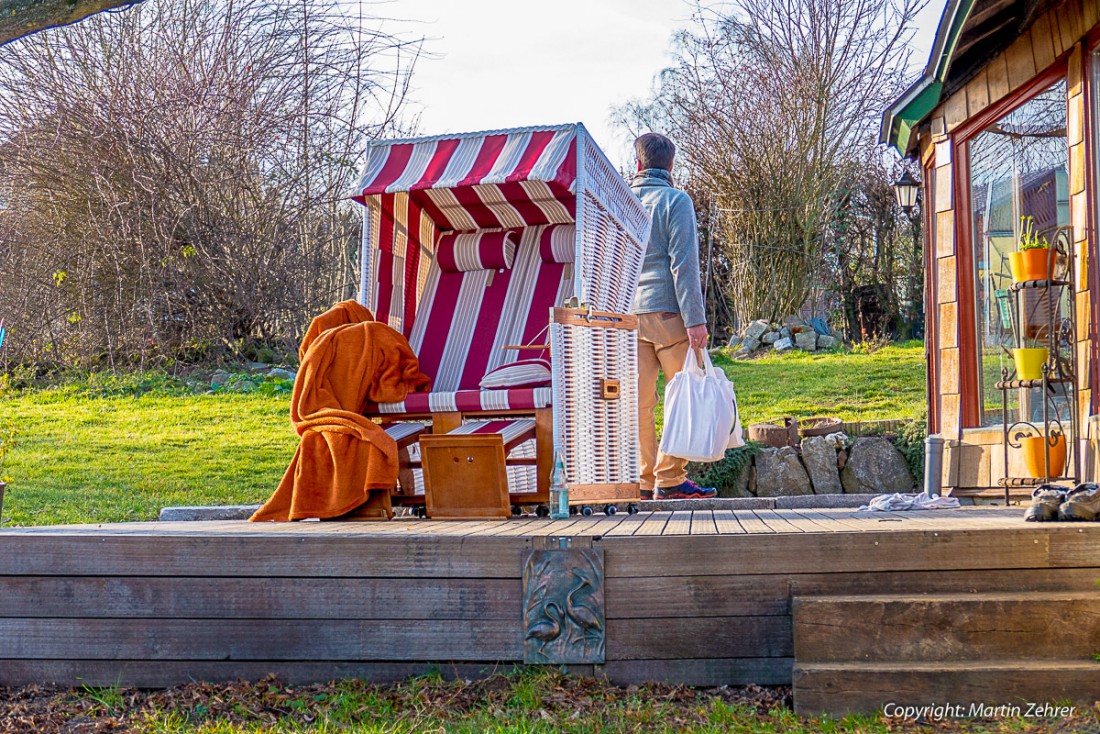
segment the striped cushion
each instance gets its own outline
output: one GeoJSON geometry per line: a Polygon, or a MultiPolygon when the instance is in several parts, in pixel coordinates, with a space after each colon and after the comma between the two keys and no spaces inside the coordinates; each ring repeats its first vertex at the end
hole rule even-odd
{"type": "Polygon", "coordinates": [[[542,359],[526,359],[503,365],[491,371],[482,378],[480,385],[481,389],[523,388],[548,386],[551,382],[551,373],[549,361],[542,359]]]}
{"type": "Polygon", "coordinates": [[[437,249],[436,256],[441,271],[450,273],[483,270],[498,270],[511,268],[515,257],[517,242],[515,233],[509,230],[498,230],[467,233],[449,233],[441,236],[437,249]]]}
{"type": "Polygon", "coordinates": [[[379,404],[369,403],[363,408],[366,415],[393,415],[409,413],[452,412],[482,412],[502,410],[532,410],[551,406],[552,392],[551,388],[529,388],[527,389],[495,390],[469,390],[453,392],[410,393],[404,402],[379,404]]]}

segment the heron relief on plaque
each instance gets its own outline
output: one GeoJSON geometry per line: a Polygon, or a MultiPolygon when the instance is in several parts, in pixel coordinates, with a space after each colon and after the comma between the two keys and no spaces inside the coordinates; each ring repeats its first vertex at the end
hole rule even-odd
{"type": "Polygon", "coordinates": [[[605,660],[603,567],[602,548],[556,548],[544,550],[533,550],[528,557],[523,572],[524,594],[524,662],[530,664],[602,664],[605,660]]]}

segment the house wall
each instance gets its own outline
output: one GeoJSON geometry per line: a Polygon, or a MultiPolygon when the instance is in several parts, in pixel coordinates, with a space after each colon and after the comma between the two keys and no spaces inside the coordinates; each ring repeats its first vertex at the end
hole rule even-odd
{"type": "MultiPolygon", "coordinates": [[[[917,142],[927,181],[926,197],[932,201],[927,238],[930,322],[936,322],[929,334],[930,403],[934,429],[949,440],[945,457],[944,486],[969,495],[994,486],[1004,475],[1004,448],[1000,429],[967,428],[980,423],[973,407],[976,372],[967,368],[976,361],[973,268],[969,254],[957,247],[962,230],[970,226],[969,213],[965,209],[966,161],[956,159],[957,134],[967,122],[1003,103],[1055,64],[1066,63],[1071,218],[1076,258],[1079,388],[1083,449],[1090,415],[1096,413],[1092,394],[1095,327],[1092,316],[1091,289],[1090,207],[1086,96],[1087,80],[1087,37],[1100,23],[1100,0],[1068,0],[1039,17],[1010,47],[996,57],[960,90],[943,100],[921,132],[917,142]]],[[[1026,475],[1015,450],[1009,449],[1009,475],[1026,475]]],[[[1091,477],[1093,457],[1083,453],[1082,469],[1091,477]]]]}

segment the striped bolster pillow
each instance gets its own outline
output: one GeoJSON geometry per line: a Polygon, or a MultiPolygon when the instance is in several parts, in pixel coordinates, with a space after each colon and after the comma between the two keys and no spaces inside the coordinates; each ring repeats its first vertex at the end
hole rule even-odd
{"type": "Polygon", "coordinates": [[[527,359],[507,364],[490,371],[480,382],[480,388],[487,389],[528,388],[548,386],[551,382],[551,373],[549,361],[541,359],[527,359]]]}
{"type": "Polygon", "coordinates": [[[576,226],[572,224],[559,224],[547,227],[542,233],[540,237],[539,249],[541,258],[545,263],[570,263],[575,261],[576,226]]]}
{"type": "Polygon", "coordinates": [[[437,249],[436,256],[440,269],[445,272],[464,272],[480,270],[491,270],[508,269],[512,267],[517,245],[516,234],[511,230],[497,230],[462,233],[449,233],[441,236],[437,249]]]}

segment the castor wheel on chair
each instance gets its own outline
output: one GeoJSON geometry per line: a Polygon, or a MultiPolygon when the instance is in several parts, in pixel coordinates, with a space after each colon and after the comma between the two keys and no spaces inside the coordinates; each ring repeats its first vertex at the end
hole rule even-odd
{"type": "Polygon", "coordinates": [[[640,511],[636,503],[630,503],[627,507],[627,512],[631,515],[636,514],[640,511]]]}
{"type": "Polygon", "coordinates": [[[521,516],[523,513],[522,509],[519,505],[513,504],[511,507],[511,516],[521,516]]]}
{"type": "Polygon", "coordinates": [[[581,515],[586,516],[591,516],[593,513],[593,508],[587,505],[583,505],[580,510],[581,515]]]}
{"type": "Polygon", "coordinates": [[[604,513],[609,516],[615,515],[618,511],[616,505],[609,505],[604,508],[604,513]]]}
{"type": "Polygon", "coordinates": [[[536,507],[535,512],[536,516],[541,518],[548,517],[550,513],[550,511],[548,507],[544,505],[540,505],[536,507]]]}
{"type": "Polygon", "coordinates": [[[427,518],[427,510],[425,505],[418,505],[415,509],[415,516],[419,518],[427,518]]]}

